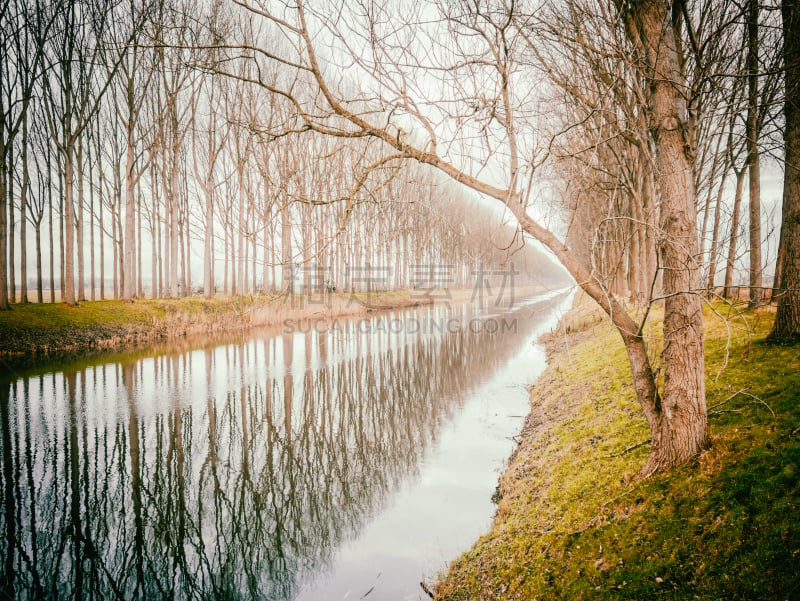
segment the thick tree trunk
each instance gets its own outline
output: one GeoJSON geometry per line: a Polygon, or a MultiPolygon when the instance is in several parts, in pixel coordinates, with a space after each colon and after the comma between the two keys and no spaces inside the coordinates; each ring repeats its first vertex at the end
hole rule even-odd
{"type": "Polygon", "coordinates": [[[651,74],[651,106],[656,146],[656,170],[661,198],[661,228],[665,235],[660,250],[665,300],[663,331],[664,335],[664,349],[662,353],[664,380],[662,402],[655,407],[655,420],[651,422],[651,451],[645,471],[652,472],[671,468],[697,454],[707,443],[707,412],[706,408],[702,311],[701,299],[697,292],[698,280],[695,192],[691,166],[685,150],[694,146],[686,137],[687,109],[682,95],[683,79],[677,53],[677,33],[673,30],[666,3],[654,0],[642,2],[640,35],[651,74]]]}
{"type": "Polygon", "coordinates": [[[695,192],[690,159],[687,154],[694,146],[688,135],[688,112],[682,94],[684,81],[677,49],[677,41],[667,4],[657,0],[644,0],[633,5],[619,3],[629,36],[637,48],[649,83],[651,130],[656,149],[655,184],[660,196],[660,228],[663,237],[658,250],[663,276],[664,309],[662,366],[664,381],[661,395],[656,387],[643,339],[634,322],[612,296],[609,297],[554,235],[531,220],[523,210],[514,210],[523,228],[550,248],[586,291],[609,315],[623,338],[632,369],[634,386],[651,430],[650,454],[643,472],[647,474],[667,470],[698,454],[708,442],[701,299],[698,293],[697,239],[695,192]]]}
{"type": "Polygon", "coordinates": [[[781,280],[781,288],[775,322],[769,337],[773,339],[800,339],[800,100],[797,95],[800,90],[800,7],[789,0],[784,0],[782,6],[784,34],[784,49],[786,82],[785,119],[785,168],[782,212],[781,241],[784,250],[781,280]]]}

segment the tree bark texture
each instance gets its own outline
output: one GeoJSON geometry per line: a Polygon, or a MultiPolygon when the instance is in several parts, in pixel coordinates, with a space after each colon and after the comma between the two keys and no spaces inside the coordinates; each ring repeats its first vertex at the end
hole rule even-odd
{"type": "Polygon", "coordinates": [[[783,0],[782,10],[784,35],[784,50],[786,77],[785,122],[785,168],[782,210],[781,243],[784,252],[781,279],[781,288],[776,317],[770,336],[773,339],[800,339],[800,99],[798,95],[800,91],[800,8],[792,0],[783,0]]]}
{"type": "Polygon", "coordinates": [[[665,301],[663,329],[664,345],[662,356],[664,379],[661,397],[641,398],[651,430],[651,448],[645,472],[650,473],[668,469],[699,453],[708,442],[701,298],[698,291],[697,237],[695,191],[689,154],[693,145],[688,136],[686,103],[681,91],[685,88],[680,59],[677,52],[677,34],[673,27],[667,3],[657,0],[645,0],[628,8],[628,32],[643,58],[650,87],[651,130],[656,144],[656,181],[661,197],[661,228],[664,236],[659,249],[665,301]]]}

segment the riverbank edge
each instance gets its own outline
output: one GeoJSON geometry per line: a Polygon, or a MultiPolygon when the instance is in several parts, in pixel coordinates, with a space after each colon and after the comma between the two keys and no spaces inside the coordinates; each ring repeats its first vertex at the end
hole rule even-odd
{"type": "MultiPolygon", "coordinates": [[[[436,599],[454,601],[508,599],[642,599],[646,598],[751,599],[800,599],[800,347],[765,344],[774,315],[770,310],[745,311],[738,306],[718,305],[705,311],[707,387],[711,445],[697,460],[671,473],[643,479],[638,474],[648,454],[648,430],[633,392],[624,348],[609,321],[581,294],[553,331],[541,338],[547,349],[548,366],[531,388],[531,410],[498,485],[496,514],[491,529],[449,567],[432,587],[436,599]]],[[[657,337],[658,315],[648,335],[657,337]]]]}
{"type": "MultiPolygon", "coordinates": [[[[322,297],[271,295],[204,298],[156,299],[140,299],[132,302],[116,301],[85,301],[74,307],[62,303],[13,305],[11,311],[0,313],[0,370],[36,367],[49,361],[91,357],[104,354],[143,349],[149,346],[197,337],[246,332],[252,329],[317,319],[324,320],[368,315],[373,313],[407,309],[434,304],[435,298],[406,291],[393,291],[384,293],[352,294],[332,293],[322,297]]],[[[464,290],[454,296],[463,296],[464,290]]]]}
{"type": "MultiPolygon", "coordinates": [[[[295,326],[310,321],[330,322],[339,318],[369,317],[377,314],[429,306],[469,303],[481,292],[474,289],[444,289],[398,290],[369,293],[331,293],[308,295],[279,295],[219,296],[209,299],[198,297],[171,299],[139,299],[129,302],[117,300],[85,301],[73,306],[62,303],[29,303],[12,305],[12,310],[0,312],[0,374],[40,367],[52,361],[68,361],[130,351],[142,351],[154,346],[179,341],[194,341],[201,343],[203,337],[243,334],[253,329],[286,325],[295,326]]],[[[522,286],[510,292],[519,299],[548,292],[547,288],[539,286],[522,286]]]]}

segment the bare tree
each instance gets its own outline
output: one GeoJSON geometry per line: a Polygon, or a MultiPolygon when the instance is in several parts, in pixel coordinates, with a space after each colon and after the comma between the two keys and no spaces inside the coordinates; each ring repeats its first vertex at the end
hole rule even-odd
{"type": "MultiPolygon", "coordinates": [[[[168,220],[169,244],[169,272],[170,296],[178,297],[181,278],[186,279],[187,270],[185,261],[179,261],[179,243],[182,233],[180,182],[182,164],[181,156],[184,142],[190,128],[190,112],[195,103],[190,96],[186,97],[192,90],[191,52],[187,38],[192,35],[186,11],[175,11],[168,2],[158,2],[157,16],[153,34],[155,46],[155,67],[160,73],[160,81],[155,82],[155,93],[150,95],[152,116],[157,124],[157,142],[154,149],[160,156],[160,163],[156,165],[167,204],[165,211],[168,220]],[[179,272],[179,263],[185,266],[179,272]]],[[[184,284],[184,294],[188,293],[184,284]]],[[[189,220],[184,216],[187,226],[189,220]]]]}
{"type": "Polygon", "coordinates": [[[195,178],[205,197],[205,206],[202,213],[205,220],[204,255],[204,295],[209,298],[215,294],[214,258],[214,231],[215,207],[217,199],[219,183],[216,179],[215,169],[226,141],[227,129],[222,126],[218,128],[218,124],[222,125],[219,118],[219,109],[221,101],[218,83],[214,77],[209,77],[202,88],[203,93],[195,92],[192,107],[192,120],[194,137],[192,147],[195,178]],[[205,119],[203,120],[202,113],[205,113],[205,119]]]}
{"type": "MultiPolygon", "coordinates": [[[[0,310],[7,310],[9,306],[8,267],[9,249],[13,258],[13,242],[10,250],[7,246],[9,237],[6,203],[8,187],[14,169],[8,169],[15,138],[27,116],[27,112],[31,102],[37,73],[41,70],[44,41],[48,35],[53,23],[53,15],[60,10],[61,2],[48,6],[38,1],[31,3],[10,1],[0,4],[0,56],[4,57],[0,63],[0,310]]],[[[13,224],[13,212],[10,219],[13,224]]]]}
{"type": "Polygon", "coordinates": [[[150,61],[150,52],[139,43],[145,35],[142,30],[146,5],[137,5],[136,0],[130,0],[124,15],[130,22],[117,23],[123,30],[122,34],[117,34],[117,38],[124,38],[126,28],[130,30],[130,43],[123,56],[116,63],[109,59],[109,78],[113,77],[113,70],[118,69],[119,90],[115,89],[116,115],[125,132],[126,149],[125,174],[125,215],[123,271],[126,275],[123,282],[123,300],[130,301],[134,298],[136,282],[133,275],[137,273],[136,214],[136,188],[141,177],[146,172],[152,153],[144,157],[148,144],[143,143],[145,137],[150,133],[146,124],[141,121],[142,112],[155,71],[150,61]]]}
{"type": "Polygon", "coordinates": [[[291,51],[279,54],[267,47],[255,48],[255,61],[277,61],[298,76],[276,85],[254,78],[255,83],[291,102],[301,122],[298,128],[349,139],[367,137],[379,139],[388,151],[372,168],[407,159],[431,165],[462,184],[503,204],[523,230],[546,246],[568,270],[583,289],[609,314],[625,343],[633,373],[634,386],[651,429],[652,443],[646,473],[671,468],[696,454],[707,441],[701,306],[697,290],[698,278],[695,191],[692,168],[694,144],[689,127],[680,29],[666,3],[647,1],[632,6],[620,4],[617,9],[635,57],[630,68],[641,69],[650,121],[648,134],[655,152],[654,179],[660,200],[661,257],[665,306],[663,366],[664,380],[660,391],[647,352],[642,327],[560,238],[531,214],[528,197],[537,155],[525,137],[536,125],[524,119],[529,91],[517,71],[518,46],[524,45],[525,22],[515,5],[460,7],[426,6],[419,11],[441,11],[437,21],[372,5],[348,14],[339,6],[331,14],[299,3],[273,15],[265,5],[242,4],[249,13],[265,18],[273,29],[292,42],[291,51]],[[352,63],[361,67],[364,79],[373,78],[361,97],[333,82],[332,66],[320,60],[319,47],[326,39],[331,52],[345,52],[352,63]],[[297,94],[301,81],[311,82],[319,92],[309,101],[297,94]],[[430,98],[431,89],[453,90],[447,99],[430,98]],[[505,170],[500,185],[493,175],[500,166],[505,170]],[[429,22],[429,32],[416,23],[429,22]],[[433,83],[437,77],[446,84],[440,87],[433,83]]]}
{"type": "MultiPolygon", "coordinates": [[[[36,182],[36,192],[30,195],[28,201],[28,219],[34,228],[35,238],[36,266],[37,302],[41,303],[44,301],[43,294],[42,253],[41,229],[46,211],[52,203],[52,191],[50,183],[50,165],[48,164],[50,151],[48,138],[44,135],[34,135],[32,141],[34,150],[33,154],[36,182]]],[[[49,245],[50,249],[51,291],[51,302],[54,291],[54,284],[52,276],[53,265],[52,250],[53,245],[52,236],[52,210],[50,206],[50,236],[49,245]]]]}
{"type": "MultiPolygon", "coordinates": [[[[120,50],[110,58],[106,55],[102,41],[108,34],[114,12],[109,4],[96,5],[89,0],[85,2],[76,0],[68,2],[57,14],[54,34],[47,40],[48,58],[54,62],[44,82],[47,98],[45,112],[52,141],[57,149],[64,179],[63,214],[65,225],[64,302],[75,305],[75,211],[74,188],[76,181],[76,166],[78,146],[85,129],[89,126],[125,52],[120,50]],[[100,67],[105,65],[110,60],[110,67],[101,74],[100,67]]],[[[121,40],[123,50],[128,40],[121,40]]]]}

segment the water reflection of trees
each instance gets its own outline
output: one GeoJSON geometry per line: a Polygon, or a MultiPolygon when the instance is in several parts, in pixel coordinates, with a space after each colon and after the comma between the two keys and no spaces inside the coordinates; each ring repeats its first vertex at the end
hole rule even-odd
{"type": "Polygon", "coordinates": [[[360,333],[350,326],[331,331],[279,336],[218,349],[159,356],[153,359],[26,378],[0,386],[0,449],[3,535],[1,596],[100,598],[166,597],[291,599],[296,583],[329,561],[336,547],[357,532],[401,481],[411,476],[442,425],[460,407],[467,389],[485,379],[518,348],[527,328],[523,319],[518,331],[493,335],[466,331],[431,335],[360,333]],[[151,407],[154,382],[169,392],[167,406],[151,407]],[[246,375],[250,366],[265,364],[269,374],[255,382],[246,375]],[[222,371],[232,384],[222,395],[212,394],[222,371]],[[187,400],[179,393],[188,389],[195,398],[187,400]]]}

